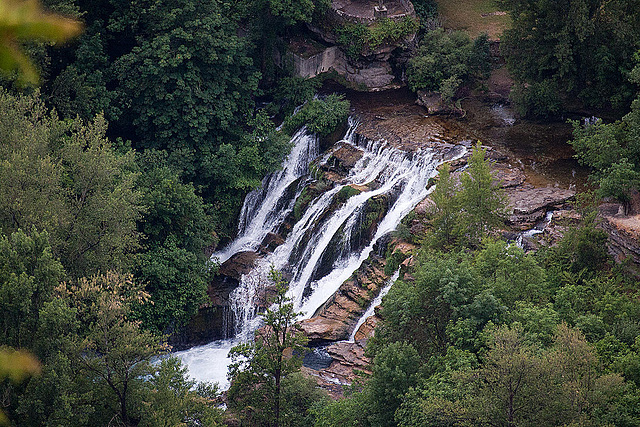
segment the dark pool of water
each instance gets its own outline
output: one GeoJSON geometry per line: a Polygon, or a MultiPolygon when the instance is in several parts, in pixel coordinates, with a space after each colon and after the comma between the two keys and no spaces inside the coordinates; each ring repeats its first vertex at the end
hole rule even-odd
{"type": "Polygon", "coordinates": [[[303,359],[303,366],[316,370],[319,370],[327,368],[331,365],[333,359],[326,351],[326,346],[312,347],[308,353],[307,353],[303,359]]]}

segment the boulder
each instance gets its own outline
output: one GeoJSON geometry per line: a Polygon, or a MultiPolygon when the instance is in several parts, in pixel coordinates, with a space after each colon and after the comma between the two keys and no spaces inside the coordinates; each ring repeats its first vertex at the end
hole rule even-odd
{"type": "Polygon", "coordinates": [[[435,202],[428,196],[422,201],[418,204],[414,210],[414,212],[418,215],[423,216],[432,211],[435,207],[435,202]]]}
{"type": "Polygon", "coordinates": [[[365,87],[369,90],[382,90],[391,86],[395,79],[391,66],[385,59],[381,61],[375,61],[368,63],[360,68],[355,68],[350,71],[348,69],[345,76],[346,80],[355,84],[360,87],[365,87]]]}
{"type": "Polygon", "coordinates": [[[547,210],[554,207],[558,207],[572,199],[575,195],[575,191],[571,190],[552,187],[536,188],[530,185],[523,185],[516,187],[506,189],[506,194],[508,198],[508,208],[510,212],[509,222],[518,227],[523,228],[527,228],[544,218],[547,210]]]}
{"type": "Polygon", "coordinates": [[[253,267],[260,254],[253,251],[243,251],[245,252],[240,252],[234,255],[222,264],[219,270],[218,274],[232,278],[239,281],[243,274],[247,274],[253,267]]]}
{"type": "Polygon", "coordinates": [[[426,108],[428,114],[432,115],[449,113],[449,109],[444,103],[441,96],[438,92],[426,91],[419,90],[417,93],[417,97],[416,104],[417,104],[426,108]]]}
{"type": "MultiPolygon", "coordinates": [[[[362,324],[354,336],[354,340],[357,341],[367,340],[373,336],[375,329],[380,321],[380,318],[376,315],[372,315],[362,324]]],[[[376,306],[376,312],[377,312],[381,306],[376,306]]]]}
{"type": "Polygon", "coordinates": [[[349,173],[358,160],[362,158],[363,154],[363,150],[346,143],[340,143],[339,148],[334,151],[325,164],[324,167],[343,176],[349,173]]]}
{"type": "Polygon", "coordinates": [[[261,246],[261,251],[268,252],[272,252],[278,246],[284,243],[284,239],[281,235],[271,232],[269,232],[265,237],[261,243],[260,248],[261,246]]]}

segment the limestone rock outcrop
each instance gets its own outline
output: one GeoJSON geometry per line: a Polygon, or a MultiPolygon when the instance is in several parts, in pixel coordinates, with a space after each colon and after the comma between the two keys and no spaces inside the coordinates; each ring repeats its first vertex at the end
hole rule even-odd
{"type": "Polygon", "coordinates": [[[348,338],[354,327],[367,308],[370,303],[384,285],[388,278],[384,273],[384,262],[380,257],[373,256],[349,279],[343,283],[335,294],[324,304],[318,310],[312,318],[302,321],[300,325],[312,344],[322,342],[343,340],[348,338]]]}
{"type": "MultiPolygon", "coordinates": [[[[386,0],[382,6],[377,0],[333,0],[325,15],[321,21],[307,25],[313,36],[306,39],[289,40],[288,62],[293,64],[295,74],[302,77],[313,77],[326,72],[335,72],[342,78],[343,82],[357,90],[376,91],[399,87],[401,82],[391,64],[406,63],[407,57],[401,53],[407,46],[413,46],[418,28],[416,14],[413,4],[408,0],[386,0]],[[374,33],[380,37],[382,25],[396,25],[396,30],[373,42],[362,31],[374,33]],[[344,42],[344,33],[354,29],[360,30],[353,34],[348,43],[344,42]],[[406,27],[406,20],[414,23],[414,27],[406,27]]],[[[276,62],[284,62],[278,56],[276,62]]]]}
{"type": "Polygon", "coordinates": [[[324,389],[334,398],[338,398],[343,396],[344,388],[343,386],[352,384],[357,379],[356,370],[367,374],[371,373],[370,366],[371,360],[364,355],[364,350],[366,345],[366,341],[349,342],[336,342],[325,349],[333,360],[328,368],[317,370],[303,368],[303,372],[307,375],[316,378],[318,386],[324,389]]]}
{"type": "Polygon", "coordinates": [[[572,199],[575,195],[575,191],[571,190],[551,187],[537,188],[531,185],[524,185],[506,189],[506,194],[509,200],[509,212],[510,210],[509,222],[522,228],[527,228],[538,221],[543,219],[548,209],[558,207],[572,199]]]}
{"type": "Polygon", "coordinates": [[[607,233],[609,237],[608,244],[609,251],[617,262],[621,262],[629,258],[634,264],[632,268],[636,275],[640,275],[640,214],[630,215],[624,215],[622,205],[615,203],[607,203],[600,206],[599,210],[599,214],[602,219],[600,225],[607,233]]]}

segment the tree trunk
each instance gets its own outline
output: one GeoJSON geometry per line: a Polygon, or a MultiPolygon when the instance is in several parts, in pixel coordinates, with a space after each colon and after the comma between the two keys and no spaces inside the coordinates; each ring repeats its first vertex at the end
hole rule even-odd
{"type": "Polygon", "coordinates": [[[126,382],[124,388],[122,394],[120,394],[120,399],[121,413],[122,421],[125,426],[129,426],[130,424],[128,418],[126,402],[127,386],[126,382]]]}
{"type": "Polygon", "coordinates": [[[275,374],[275,422],[274,426],[279,427],[280,405],[281,372],[281,368],[277,368],[275,374]]]}

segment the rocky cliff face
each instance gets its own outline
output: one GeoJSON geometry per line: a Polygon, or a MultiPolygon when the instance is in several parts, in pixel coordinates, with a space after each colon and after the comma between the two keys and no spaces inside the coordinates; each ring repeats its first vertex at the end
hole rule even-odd
{"type": "MultiPolygon", "coordinates": [[[[399,87],[403,84],[394,71],[394,67],[405,62],[403,50],[400,46],[388,46],[376,50],[375,53],[367,56],[349,57],[338,45],[328,45],[318,52],[308,56],[299,53],[293,50],[288,53],[290,61],[292,62],[295,74],[301,77],[311,78],[326,72],[334,72],[341,78],[346,85],[357,90],[368,91],[379,91],[399,87]]],[[[412,39],[403,46],[412,46],[412,39]]]]}
{"type": "MultiPolygon", "coordinates": [[[[352,383],[357,377],[358,370],[367,372],[370,361],[363,353],[368,339],[372,337],[376,326],[381,321],[378,314],[379,308],[355,331],[354,342],[345,342],[359,318],[388,278],[384,273],[384,261],[378,256],[372,256],[327,302],[311,319],[302,322],[302,328],[313,344],[324,344],[326,353],[331,357],[330,366],[320,369],[306,369],[307,373],[315,378],[319,385],[336,398],[342,396],[342,387],[352,383]],[[328,341],[334,343],[327,346],[328,341]]],[[[497,181],[504,188],[508,201],[509,219],[509,230],[504,233],[515,241],[520,234],[519,230],[530,230],[544,220],[548,212],[555,212],[554,218],[538,233],[522,238],[525,249],[533,249],[542,244],[552,244],[559,239],[568,225],[576,223],[579,217],[569,203],[576,191],[552,187],[536,187],[526,182],[526,176],[521,166],[512,164],[506,155],[488,146],[489,158],[493,159],[493,171],[497,181]]],[[[428,215],[433,202],[428,197],[414,209],[411,221],[406,224],[413,234],[420,236],[428,229],[428,215]]],[[[409,271],[413,264],[412,254],[417,249],[410,242],[395,240],[387,244],[386,253],[399,251],[404,254],[401,271],[409,271]]],[[[465,167],[468,155],[451,163],[454,177],[460,176],[465,167]]],[[[413,280],[409,274],[404,274],[404,280],[413,280]]]]}
{"type": "Polygon", "coordinates": [[[602,220],[599,225],[609,235],[608,244],[609,252],[617,262],[622,262],[628,260],[632,262],[626,265],[628,269],[637,276],[640,277],[640,214],[624,215],[624,209],[622,205],[617,203],[605,203],[599,207],[599,216],[602,220]]]}
{"type": "Polygon", "coordinates": [[[366,35],[371,29],[385,25],[400,25],[407,20],[417,23],[415,11],[411,2],[407,0],[387,0],[381,10],[377,1],[361,0],[334,0],[322,22],[307,25],[317,41],[310,38],[290,40],[289,44],[288,59],[292,63],[296,75],[303,77],[313,77],[326,72],[335,72],[345,84],[357,90],[370,91],[378,91],[398,87],[402,84],[401,77],[394,69],[401,69],[408,58],[405,51],[414,49],[414,42],[416,31],[391,32],[373,44],[366,35]],[[354,33],[349,36],[344,35],[350,30],[354,33]]]}
{"type": "Polygon", "coordinates": [[[301,322],[302,329],[310,341],[311,345],[328,341],[338,341],[348,339],[350,333],[373,299],[380,291],[388,279],[384,272],[384,259],[373,254],[353,276],[340,286],[339,290],[320,308],[312,318],[301,322]]]}

